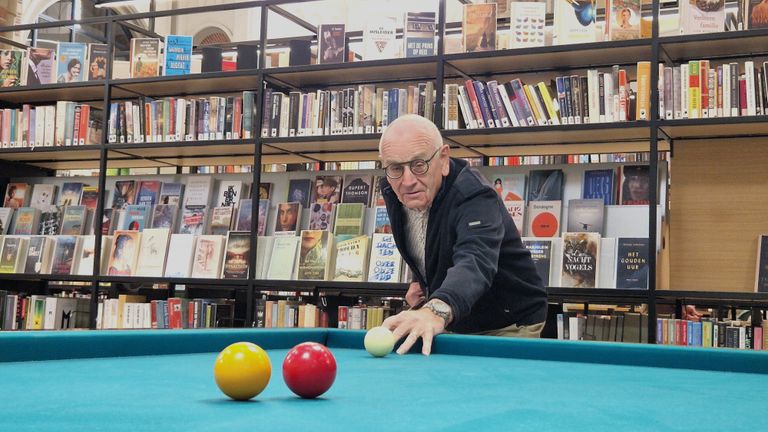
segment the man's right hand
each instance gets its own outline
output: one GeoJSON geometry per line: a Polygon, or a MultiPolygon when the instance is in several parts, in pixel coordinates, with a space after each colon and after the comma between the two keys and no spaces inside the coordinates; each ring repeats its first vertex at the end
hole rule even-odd
{"type": "Polygon", "coordinates": [[[419,282],[412,282],[410,285],[405,297],[407,303],[412,307],[413,307],[425,300],[425,296],[419,282]]]}

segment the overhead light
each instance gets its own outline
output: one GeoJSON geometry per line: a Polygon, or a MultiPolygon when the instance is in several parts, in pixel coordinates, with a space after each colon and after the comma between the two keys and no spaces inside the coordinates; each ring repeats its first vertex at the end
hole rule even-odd
{"type": "Polygon", "coordinates": [[[114,8],[126,6],[140,6],[147,5],[151,0],[117,0],[119,1],[114,1],[96,4],[94,8],[114,8]]]}

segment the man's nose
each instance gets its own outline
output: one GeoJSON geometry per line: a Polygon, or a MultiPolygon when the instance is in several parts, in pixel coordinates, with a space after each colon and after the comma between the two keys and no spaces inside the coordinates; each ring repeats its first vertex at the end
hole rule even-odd
{"type": "Polygon", "coordinates": [[[409,185],[415,183],[416,179],[416,177],[412,172],[410,168],[406,165],[403,169],[402,182],[402,184],[409,185]]]}

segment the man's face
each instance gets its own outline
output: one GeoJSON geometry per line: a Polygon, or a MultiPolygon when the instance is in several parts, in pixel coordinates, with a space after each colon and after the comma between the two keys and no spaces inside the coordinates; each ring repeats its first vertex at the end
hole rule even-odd
{"type": "Polygon", "coordinates": [[[279,207],[279,211],[278,218],[279,216],[280,225],[284,228],[288,228],[292,227],[295,223],[297,218],[296,212],[293,206],[289,205],[285,205],[281,204],[279,207]]]}
{"type": "Polygon", "coordinates": [[[11,65],[12,61],[12,56],[11,51],[0,51],[0,67],[3,69],[9,69],[11,65]]]}
{"type": "Polygon", "coordinates": [[[78,65],[73,66],[71,70],[72,77],[75,78],[79,77],[81,71],[81,67],[78,63],[78,65]]]}
{"type": "Polygon", "coordinates": [[[440,189],[442,177],[448,175],[449,169],[449,150],[448,146],[443,145],[429,163],[429,167],[426,173],[417,176],[411,172],[408,162],[417,159],[428,160],[435,152],[436,148],[429,134],[419,128],[411,128],[406,124],[386,134],[381,146],[381,152],[380,159],[384,167],[397,163],[405,163],[402,176],[396,179],[388,178],[389,182],[401,203],[406,207],[412,209],[423,210],[429,207],[440,189]]]}

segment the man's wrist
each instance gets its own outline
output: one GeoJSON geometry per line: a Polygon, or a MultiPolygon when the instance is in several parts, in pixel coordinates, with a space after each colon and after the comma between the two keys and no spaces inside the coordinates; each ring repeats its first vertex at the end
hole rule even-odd
{"type": "Polygon", "coordinates": [[[438,299],[431,299],[421,308],[428,310],[432,313],[438,317],[443,318],[444,322],[444,326],[447,327],[451,322],[453,318],[452,310],[450,306],[442,300],[438,299]]]}

